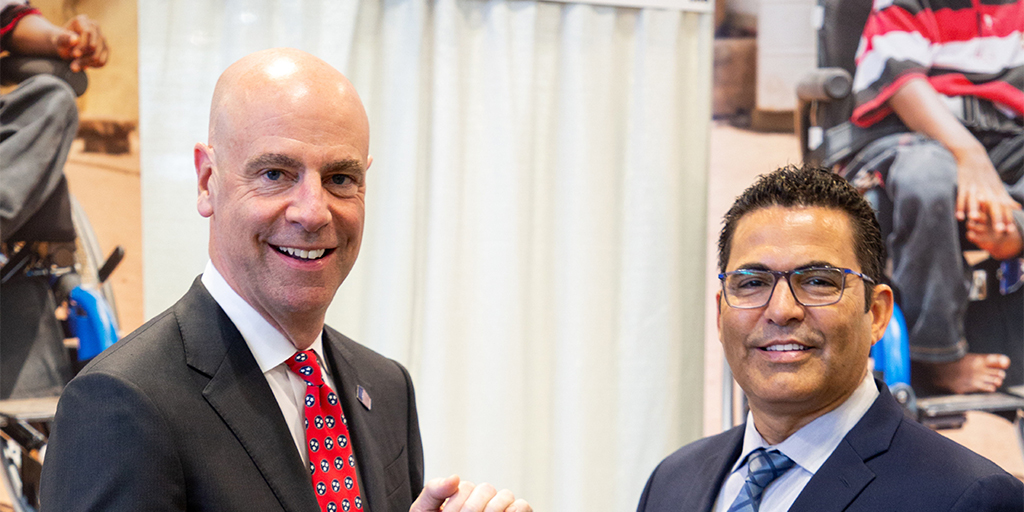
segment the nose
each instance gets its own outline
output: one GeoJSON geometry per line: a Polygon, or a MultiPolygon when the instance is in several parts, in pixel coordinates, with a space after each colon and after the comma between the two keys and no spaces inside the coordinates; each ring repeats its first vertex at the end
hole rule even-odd
{"type": "Polygon", "coordinates": [[[288,222],[298,224],[307,232],[314,233],[318,231],[330,222],[331,216],[327,196],[328,192],[321,183],[319,173],[306,172],[295,186],[288,206],[285,213],[285,217],[288,222]]]}
{"type": "Polygon", "coordinates": [[[775,282],[775,287],[764,312],[765,317],[777,325],[784,325],[794,320],[802,320],[804,313],[804,307],[797,302],[790,285],[788,277],[781,277],[775,282]]]}

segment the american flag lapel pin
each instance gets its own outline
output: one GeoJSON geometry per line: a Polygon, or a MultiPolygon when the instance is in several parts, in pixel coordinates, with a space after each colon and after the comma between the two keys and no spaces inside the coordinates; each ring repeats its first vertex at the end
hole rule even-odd
{"type": "Polygon", "coordinates": [[[366,391],[361,385],[357,385],[357,398],[360,403],[368,410],[372,410],[372,400],[370,396],[366,391]]]}

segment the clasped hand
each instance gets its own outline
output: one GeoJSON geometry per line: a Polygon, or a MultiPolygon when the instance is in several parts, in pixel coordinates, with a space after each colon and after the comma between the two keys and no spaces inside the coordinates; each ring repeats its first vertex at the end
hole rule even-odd
{"type": "Polygon", "coordinates": [[[486,483],[477,485],[465,481],[461,481],[457,475],[453,475],[446,478],[438,478],[427,482],[422,492],[410,508],[410,512],[436,512],[440,511],[449,512],[532,512],[532,508],[524,499],[516,499],[512,492],[504,489],[498,492],[492,485],[486,483]]]}
{"type": "Polygon", "coordinates": [[[109,52],[105,39],[97,23],[85,15],[78,15],[67,22],[54,36],[53,43],[60,58],[70,61],[70,67],[72,71],[77,72],[82,70],[86,67],[100,67],[106,64],[109,52]]]}
{"type": "Polygon", "coordinates": [[[996,233],[1005,234],[1011,229],[1013,221],[1010,211],[1022,208],[1008,193],[999,176],[986,154],[981,154],[960,162],[958,166],[958,189],[956,209],[957,219],[961,221],[987,222],[996,233]]]}

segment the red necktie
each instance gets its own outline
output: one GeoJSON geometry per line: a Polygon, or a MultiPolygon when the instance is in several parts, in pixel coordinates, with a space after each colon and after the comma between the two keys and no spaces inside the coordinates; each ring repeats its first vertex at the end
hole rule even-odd
{"type": "Polygon", "coordinates": [[[346,512],[363,509],[359,488],[356,478],[355,459],[352,449],[346,420],[338,397],[323,380],[315,352],[311,350],[299,351],[285,362],[289,368],[307,383],[304,412],[306,437],[313,487],[321,509],[325,512],[346,512]]]}

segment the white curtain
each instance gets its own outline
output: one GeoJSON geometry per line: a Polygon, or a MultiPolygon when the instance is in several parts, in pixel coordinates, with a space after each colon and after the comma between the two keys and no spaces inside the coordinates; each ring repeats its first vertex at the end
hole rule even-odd
{"type": "Polygon", "coordinates": [[[142,169],[146,314],[150,317],[172,304],[187,288],[206,260],[206,225],[195,211],[195,181],[190,148],[206,138],[208,106],[217,75],[230,63],[249,52],[273,46],[294,46],[314,53],[343,71],[358,89],[370,115],[372,166],[368,182],[367,221],[360,259],[329,310],[328,323],[408,367],[416,383],[428,478],[456,472],[473,481],[490,481],[530,500],[538,511],[617,511],[634,509],[647,477],[661,457],[701,434],[706,180],[710,109],[711,15],[707,13],[509,0],[263,1],[139,0],[142,169]]]}

